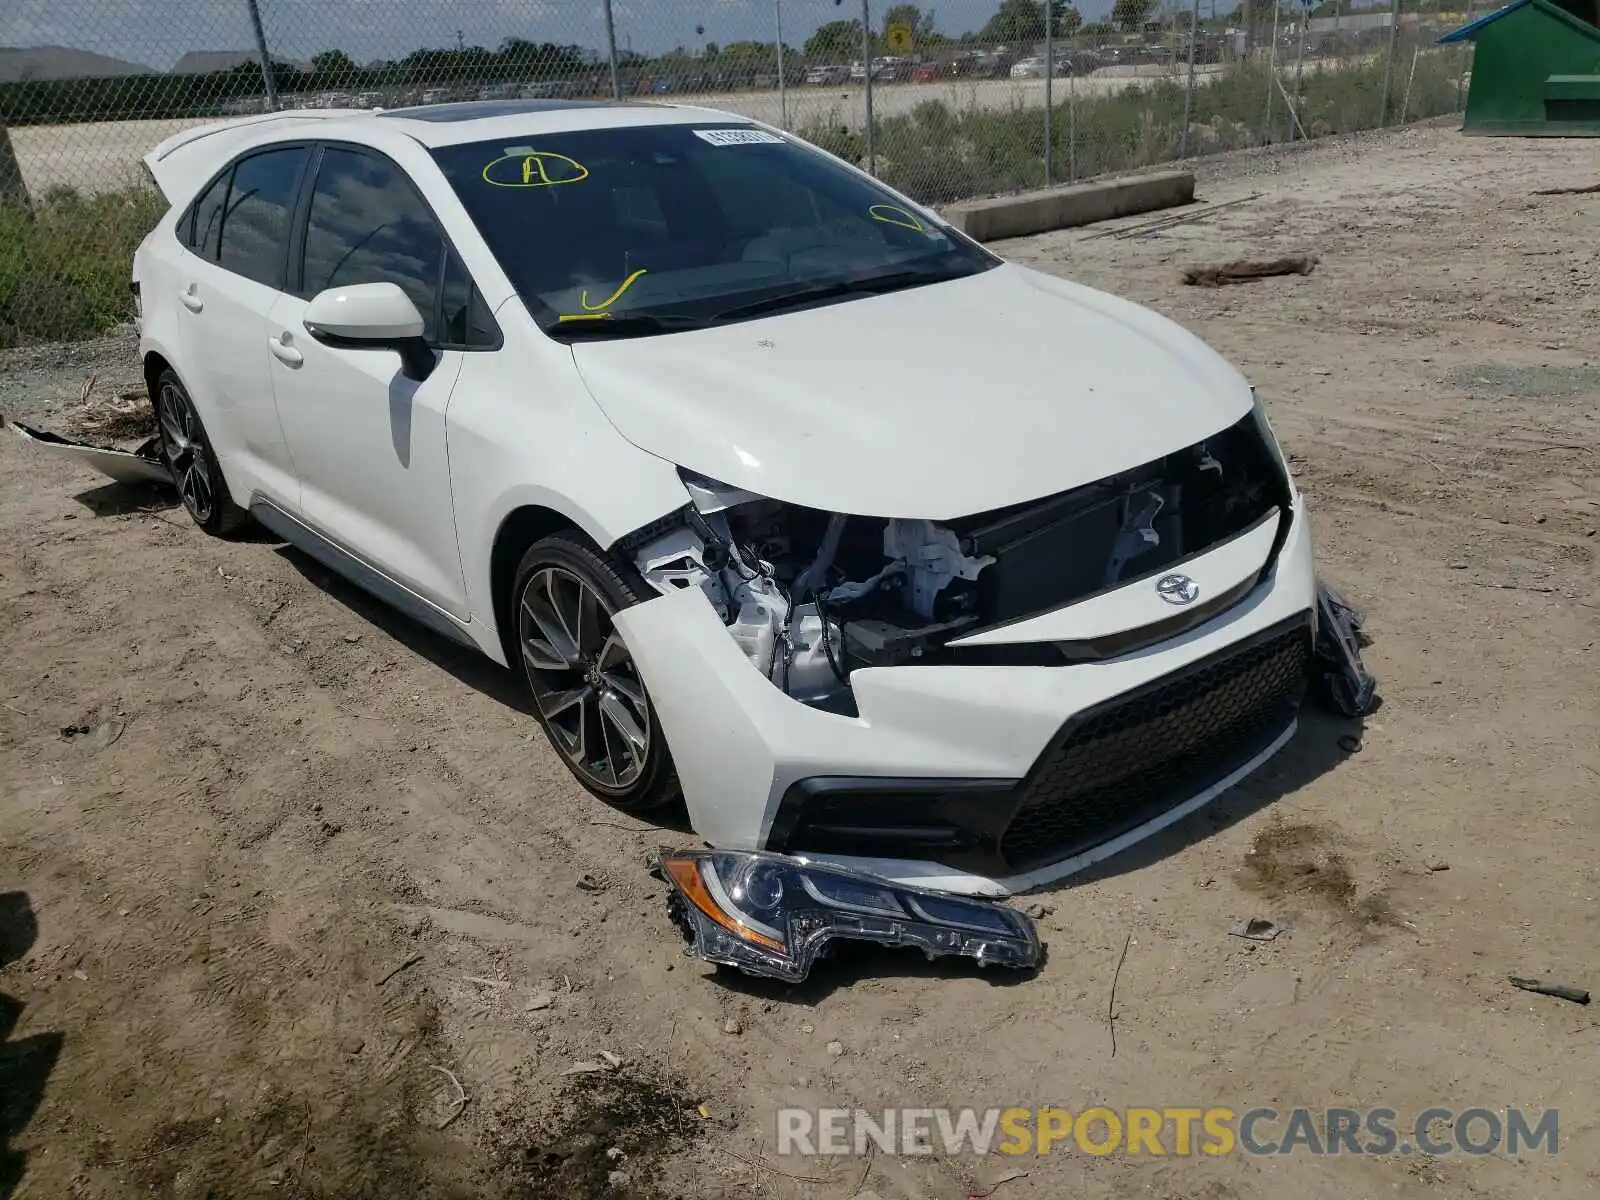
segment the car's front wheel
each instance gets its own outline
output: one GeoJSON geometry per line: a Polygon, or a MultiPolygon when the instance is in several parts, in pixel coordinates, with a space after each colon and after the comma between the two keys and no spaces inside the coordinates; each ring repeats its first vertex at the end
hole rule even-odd
{"type": "Polygon", "coordinates": [[[515,577],[513,614],[521,666],[539,721],[552,745],[584,788],[620,810],[638,813],[670,803],[680,795],[675,771],[650,699],[629,650],[612,624],[613,614],[647,598],[646,586],[629,568],[618,565],[579,536],[563,533],[540,540],[526,551],[515,577]]]}

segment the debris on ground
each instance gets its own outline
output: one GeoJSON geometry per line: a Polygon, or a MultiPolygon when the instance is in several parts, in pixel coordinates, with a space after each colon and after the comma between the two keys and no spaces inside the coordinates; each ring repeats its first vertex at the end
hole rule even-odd
{"type": "Polygon", "coordinates": [[[602,1073],[614,1069],[612,1065],[606,1062],[581,1061],[571,1065],[560,1072],[561,1076],[602,1073]]]}
{"type": "Polygon", "coordinates": [[[1587,1005],[1590,1001],[1589,991],[1570,984],[1531,978],[1508,976],[1508,981],[1515,987],[1523,990],[1566,1000],[1581,1005],[1587,1005]]]}
{"type": "Polygon", "coordinates": [[[1262,942],[1272,941],[1283,932],[1283,928],[1271,920],[1263,918],[1250,918],[1240,923],[1229,931],[1231,936],[1262,942]]]}
{"type": "Polygon", "coordinates": [[[1352,718],[1365,716],[1376,707],[1377,681],[1365,667],[1359,651],[1370,642],[1363,634],[1364,616],[1329,585],[1319,580],[1317,586],[1317,620],[1314,653],[1316,661],[1313,693],[1340,715],[1352,718]]]}
{"type": "Polygon", "coordinates": [[[517,1122],[501,1148],[503,1173],[517,1184],[513,1194],[556,1200],[606,1197],[610,1200],[635,1200],[679,1193],[663,1191],[659,1178],[662,1161],[705,1137],[712,1125],[695,1115],[699,1100],[684,1081],[672,1076],[631,1071],[577,1077],[564,1081],[554,1104],[517,1122]]]}
{"type": "Polygon", "coordinates": [[[1600,183],[1586,185],[1548,188],[1536,190],[1531,194],[1535,196],[1550,196],[1573,195],[1600,193],[1600,183]]]}
{"type": "Polygon", "coordinates": [[[157,432],[155,413],[149,397],[142,391],[132,391],[115,395],[105,400],[90,400],[86,397],[84,406],[73,423],[76,432],[83,437],[119,441],[140,441],[155,437],[157,432]]]}
{"type": "Polygon", "coordinates": [[[12,427],[22,439],[39,449],[56,456],[70,458],[119,482],[171,483],[171,476],[161,456],[158,439],[148,439],[130,452],[73,439],[11,421],[12,427]]]}
{"type": "Polygon", "coordinates": [[[1023,913],[998,903],[898,884],[863,872],[810,863],[775,853],[732,851],[675,851],[663,847],[651,862],[652,873],[668,882],[668,913],[689,942],[688,955],[749,974],[800,982],[837,939],[921,949],[927,957],[956,956],[974,959],[981,968],[991,965],[1020,970],[1038,966],[1043,951],[1032,921],[1023,913]]]}
{"type": "Polygon", "coordinates": [[[966,1200],[986,1200],[994,1195],[1003,1184],[1025,1178],[1031,1173],[1024,1169],[1011,1169],[1001,1174],[994,1179],[987,1188],[971,1187],[966,1191],[966,1200]]]}
{"type": "Polygon", "coordinates": [[[1083,241],[1101,237],[1110,237],[1122,240],[1162,232],[1177,226],[1206,220],[1218,212],[1253,202],[1263,197],[1263,193],[1259,192],[1220,203],[1212,203],[1176,214],[1171,214],[1130,227],[1104,231],[1088,235],[1083,241]]]}
{"type": "Polygon", "coordinates": [[[465,1109],[468,1099],[465,1089],[455,1074],[446,1068],[435,1064],[430,1064],[432,1070],[440,1074],[453,1085],[456,1095],[449,1103],[449,1110],[436,1124],[435,1128],[442,1131],[455,1121],[465,1109]]]}
{"type": "Polygon", "coordinates": [[[125,728],[125,722],[111,720],[99,722],[93,725],[83,724],[74,724],[65,726],[60,729],[60,735],[64,740],[78,741],[94,750],[104,750],[121,738],[125,728]]]}
{"type": "Polygon", "coordinates": [[[1297,255],[1262,261],[1236,260],[1219,264],[1185,267],[1181,278],[1186,285],[1212,287],[1249,282],[1264,278],[1292,274],[1309,275],[1319,260],[1318,255],[1297,255]]]}
{"type": "Polygon", "coordinates": [[[417,954],[409,957],[390,970],[376,982],[375,987],[381,988],[392,979],[423,960],[423,955],[417,954]]]}

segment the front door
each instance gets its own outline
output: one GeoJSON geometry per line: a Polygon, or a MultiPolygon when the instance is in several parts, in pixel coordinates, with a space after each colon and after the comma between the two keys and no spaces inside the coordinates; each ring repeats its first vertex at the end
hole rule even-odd
{"type": "Polygon", "coordinates": [[[448,347],[441,333],[441,289],[449,250],[435,219],[401,168],[375,152],[330,145],[321,151],[307,207],[302,260],[290,268],[297,277],[266,320],[272,379],[279,415],[301,483],[301,518],[314,529],[406,589],[463,621],[468,613],[451,500],[445,429],[446,409],[465,351],[448,347]],[[302,323],[309,299],[325,289],[370,282],[394,282],[407,292],[424,317],[426,339],[437,348],[437,365],[425,381],[407,377],[395,350],[337,347],[317,342],[302,323]]]}

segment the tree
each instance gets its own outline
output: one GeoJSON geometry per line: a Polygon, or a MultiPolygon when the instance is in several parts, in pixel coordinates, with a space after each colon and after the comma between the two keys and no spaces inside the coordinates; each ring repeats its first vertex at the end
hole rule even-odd
{"type": "Polygon", "coordinates": [[[1144,23],[1155,6],[1155,0],[1115,0],[1112,11],[1112,20],[1123,32],[1137,32],[1143,28],[1144,23]]]}
{"type": "Polygon", "coordinates": [[[819,27],[805,43],[804,52],[806,59],[818,62],[846,60],[859,57],[862,43],[862,26],[860,20],[839,20],[826,23],[819,27]]]}
{"type": "MultiPolygon", "coordinates": [[[[1040,0],[1002,0],[999,8],[977,35],[979,41],[998,43],[1031,42],[1042,40],[1045,32],[1044,5],[1040,0]]],[[[1081,23],[1081,14],[1064,0],[1052,0],[1052,32],[1059,36],[1069,36],[1081,23]]]]}
{"type": "Polygon", "coordinates": [[[349,55],[342,50],[334,49],[315,54],[310,61],[311,72],[326,76],[337,76],[353,73],[358,69],[349,55]]]}
{"type": "Polygon", "coordinates": [[[934,34],[934,15],[932,10],[925,12],[915,3],[895,3],[886,10],[883,21],[883,31],[886,36],[890,27],[897,24],[909,25],[917,44],[934,34]]]}

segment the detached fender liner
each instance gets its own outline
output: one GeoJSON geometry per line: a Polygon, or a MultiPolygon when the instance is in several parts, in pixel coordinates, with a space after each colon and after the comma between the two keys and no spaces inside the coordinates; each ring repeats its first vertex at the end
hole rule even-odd
{"type": "Polygon", "coordinates": [[[767,848],[791,854],[818,853],[884,858],[931,859],[956,869],[995,876],[1016,874],[1079,855],[1144,824],[1230,776],[1282,736],[1297,716],[1311,677],[1312,629],[1309,612],[1301,612],[1196,662],[1067,719],[1022,780],[992,780],[820,777],[799,780],[785,791],[770,830],[767,848]]]}

